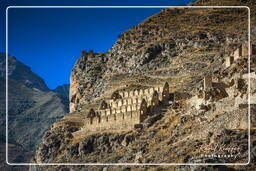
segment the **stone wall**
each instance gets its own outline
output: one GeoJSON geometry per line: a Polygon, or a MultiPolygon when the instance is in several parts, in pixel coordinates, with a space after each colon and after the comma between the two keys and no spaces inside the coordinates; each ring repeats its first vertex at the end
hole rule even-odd
{"type": "Polygon", "coordinates": [[[164,102],[168,100],[169,96],[169,86],[167,82],[161,87],[156,87],[142,90],[138,90],[117,92],[113,93],[110,99],[103,100],[100,104],[100,107],[97,109],[90,109],[87,115],[87,119],[85,120],[84,129],[91,131],[94,131],[110,129],[132,129],[135,125],[140,123],[147,118],[147,114],[152,110],[158,107],[160,102],[164,102]]]}
{"type": "MultiPolygon", "coordinates": [[[[255,96],[256,88],[256,76],[255,72],[251,72],[250,74],[246,74],[236,73],[230,78],[224,78],[217,82],[212,82],[212,86],[213,86],[212,90],[209,90],[212,97],[207,99],[203,96],[196,95],[187,100],[187,107],[192,110],[197,110],[198,114],[205,114],[205,119],[210,120],[214,118],[218,118],[218,115],[225,115],[227,119],[225,122],[225,127],[228,129],[248,129],[248,110],[250,106],[251,116],[252,122],[256,123],[255,122],[254,112],[256,108],[256,100],[255,96]],[[221,93],[221,95],[225,94],[221,91],[222,87],[225,92],[228,96],[222,96],[222,98],[217,98],[221,93]],[[249,81],[250,77],[250,94],[248,87],[249,81]],[[211,93],[213,91],[215,93],[211,93]],[[207,106],[207,108],[204,107],[207,106]]],[[[252,127],[255,127],[255,125],[252,124],[252,127]]]]}
{"type": "Polygon", "coordinates": [[[124,112],[120,113],[107,115],[99,116],[92,118],[86,121],[84,128],[90,131],[96,131],[110,129],[132,129],[135,124],[139,124],[141,121],[141,115],[139,111],[137,109],[136,111],[132,111],[123,113],[124,112]]]}
{"type": "Polygon", "coordinates": [[[209,75],[205,77],[204,78],[204,89],[205,91],[212,88],[212,77],[213,76],[209,75]]]}
{"type": "Polygon", "coordinates": [[[232,56],[227,56],[225,59],[225,66],[226,68],[230,66],[234,63],[234,57],[232,56]]]}
{"type": "Polygon", "coordinates": [[[235,61],[240,58],[240,57],[245,55],[245,50],[242,49],[246,48],[243,46],[245,45],[241,46],[234,51],[233,53],[234,61],[235,61]],[[243,54],[242,56],[242,52],[244,52],[243,54]]]}
{"type": "MultiPolygon", "coordinates": [[[[225,66],[226,68],[230,66],[237,60],[242,57],[247,56],[248,56],[248,51],[249,53],[248,46],[248,42],[243,42],[245,43],[241,43],[243,44],[241,45],[233,52],[232,52],[230,56],[225,57],[225,66]]],[[[256,54],[256,47],[255,45],[251,45],[251,54],[254,55],[256,54]]]]}

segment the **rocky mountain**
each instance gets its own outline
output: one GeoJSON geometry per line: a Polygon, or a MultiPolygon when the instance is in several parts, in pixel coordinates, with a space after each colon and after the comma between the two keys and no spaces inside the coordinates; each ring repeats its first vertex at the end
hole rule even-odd
{"type": "MultiPolygon", "coordinates": [[[[41,78],[30,70],[32,69],[17,60],[16,59],[14,56],[9,56],[8,61],[8,78],[12,79],[13,80],[18,81],[23,84],[30,88],[34,88],[43,91],[49,91],[49,89],[42,78],[41,78]]],[[[5,77],[5,65],[6,67],[5,53],[1,53],[0,56],[0,75],[1,77],[5,77]]]]}
{"type": "MultiPolygon", "coordinates": [[[[196,10],[167,9],[147,19],[138,25],[124,32],[108,52],[104,53],[83,53],[73,68],[70,79],[71,83],[70,96],[71,100],[70,107],[71,112],[80,109],[82,105],[90,103],[91,100],[103,94],[108,84],[114,84],[114,80],[136,74],[144,80],[148,79],[152,79],[152,75],[176,75],[180,72],[196,72],[200,69],[208,70],[211,67],[217,70],[216,66],[220,63],[224,54],[239,42],[246,39],[248,18],[246,8],[242,9],[224,9],[210,10],[212,9],[196,10]],[[208,61],[214,62],[211,66],[207,66],[208,61]],[[194,51],[198,51],[198,53],[190,54],[194,51]],[[195,66],[191,64],[192,59],[195,66]],[[204,12],[204,16],[199,14],[204,12]],[[170,65],[174,67],[171,70],[170,65]]],[[[240,1],[222,1],[222,5],[241,5],[240,1]]],[[[255,33],[252,31],[252,39],[255,39],[255,33]]],[[[204,4],[208,5],[213,2],[208,1],[204,4]]],[[[252,17],[252,25],[256,20],[252,17]]],[[[255,14],[252,7],[252,16],[255,14]]],[[[200,5],[201,1],[194,4],[200,5]]]]}
{"type": "MultiPolygon", "coordinates": [[[[18,150],[19,149],[23,149],[29,153],[33,153],[35,146],[39,143],[42,136],[49,127],[52,124],[59,118],[63,117],[68,111],[68,99],[65,97],[55,92],[49,90],[42,78],[41,78],[31,71],[31,69],[22,63],[17,61],[15,57],[9,56],[8,67],[9,65],[8,88],[8,127],[9,141],[18,144],[22,148],[17,148],[17,154],[17,155],[23,152],[18,150]]],[[[6,91],[5,82],[6,82],[5,75],[5,55],[2,54],[0,57],[1,70],[0,85],[0,113],[1,137],[5,137],[5,109],[6,111],[5,100],[6,91]]],[[[16,160],[15,153],[12,153],[13,158],[8,161],[10,162],[15,162],[16,160]]],[[[29,159],[25,157],[19,159],[19,162],[25,161],[29,162],[29,159]]],[[[25,155],[28,156],[32,155],[25,155]]]]}
{"type": "MultiPolygon", "coordinates": [[[[146,19],[139,24],[121,34],[115,44],[105,53],[86,52],[82,51],[81,56],[76,62],[71,72],[70,99],[70,114],[54,123],[44,135],[41,143],[37,148],[33,162],[40,163],[72,162],[79,163],[248,163],[248,106],[251,112],[252,127],[255,128],[255,92],[256,82],[255,75],[256,67],[254,54],[251,59],[251,82],[248,86],[248,56],[244,56],[235,61],[231,66],[226,67],[226,60],[230,59],[235,50],[241,47],[248,38],[247,28],[248,24],[248,8],[233,9],[196,9],[168,8],[146,19]],[[165,82],[169,82],[169,91],[175,95],[175,101],[167,104],[163,103],[159,109],[148,114],[148,118],[141,123],[142,126],[129,130],[108,130],[91,132],[87,130],[78,134],[83,127],[88,116],[88,111],[94,106],[98,106],[103,99],[107,99],[116,92],[145,89],[161,85],[165,82]],[[209,74],[212,78],[212,87],[208,89],[204,88],[204,80],[209,74]],[[224,155],[230,154],[230,147],[233,157],[210,157],[206,155],[220,152],[224,155]],[[250,105],[247,104],[249,95],[251,98],[250,105]]],[[[65,166],[30,167],[31,171],[38,170],[135,170],[255,170],[256,148],[252,145],[251,152],[251,164],[242,166],[181,166],[177,167],[159,166],[150,167],[146,166],[65,166]]],[[[209,0],[196,1],[189,5],[220,5],[249,6],[252,12],[251,17],[252,29],[256,26],[255,3],[249,0],[225,0],[221,1],[209,0]]],[[[255,146],[256,138],[256,131],[251,129],[251,142],[255,146]]],[[[256,44],[255,39],[256,30],[252,30],[252,44],[256,44]]]]}
{"type": "Polygon", "coordinates": [[[68,84],[65,84],[61,85],[55,88],[53,91],[59,94],[60,95],[61,95],[66,99],[68,100],[68,104],[69,102],[69,91],[70,85],[68,84]]]}

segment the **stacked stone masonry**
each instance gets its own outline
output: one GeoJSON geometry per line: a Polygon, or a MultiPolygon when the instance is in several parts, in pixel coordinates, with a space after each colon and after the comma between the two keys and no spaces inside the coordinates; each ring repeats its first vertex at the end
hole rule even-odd
{"type": "MultiPolygon", "coordinates": [[[[228,56],[225,59],[225,64],[226,68],[230,66],[236,61],[240,58],[246,56],[248,56],[249,55],[248,42],[243,42],[245,43],[241,43],[243,44],[241,45],[234,51],[228,56]]],[[[249,54],[254,55],[256,54],[256,45],[250,45],[251,47],[250,49],[251,53],[249,54]]]]}
{"type": "Polygon", "coordinates": [[[170,97],[169,90],[169,85],[167,82],[161,87],[156,87],[142,90],[138,90],[118,92],[113,93],[110,99],[105,100],[101,101],[100,105],[98,109],[90,109],[87,115],[83,129],[90,131],[94,131],[110,129],[131,129],[135,127],[135,125],[139,124],[146,119],[149,112],[158,108],[160,103],[168,101],[170,97]]]}

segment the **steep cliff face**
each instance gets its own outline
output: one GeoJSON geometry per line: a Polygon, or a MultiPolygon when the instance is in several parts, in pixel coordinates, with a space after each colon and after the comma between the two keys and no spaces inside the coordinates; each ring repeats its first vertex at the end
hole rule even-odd
{"type": "MultiPolygon", "coordinates": [[[[247,8],[242,9],[166,9],[151,17],[120,35],[119,39],[108,52],[102,53],[83,52],[71,71],[70,102],[71,113],[54,124],[44,136],[42,142],[38,147],[34,161],[38,163],[47,162],[66,162],[97,163],[205,163],[231,162],[242,163],[248,162],[248,107],[247,103],[248,97],[248,66],[246,57],[237,61],[226,70],[224,62],[226,58],[247,39],[247,8]],[[73,134],[83,126],[83,120],[91,103],[95,103],[116,91],[145,88],[159,85],[166,81],[170,83],[170,92],[175,93],[175,102],[171,104],[165,104],[158,110],[150,114],[146,120],[142,122],[142,127],[127,131],[117,131],[111,130],[91,132],[85,132],[81,135],[73,134]],[[202,95],[203,77],[211,74],[214,78],[212,87],[202,95]],[[208,157],[204,155],[212,154],[217,152],[225,155],[230,154],[229,150],[223,151],[222,147],[232,147],[235,157],[208,157]],[[206,105],[202,105],[202,101],[207,101],[206,105]]],[[[149,170],[150,168],[145,166],[137,167],[106,166],[72,167],[59,166],[57,167],[43,167],[42,170],[74,169],[81,170],[149,170]]],[[[252,147],[251,164],[246,166],[237,167],[229,166],[218,167],[184,166],[179,167],[180,170],[199,169],[232,169],[251,170],[255,169],[255,147],[252,147]]],[[[211,0],[196,2],[191,5],[247,5],[254,9],[254,4],[249,1],[225,0],[220,2],[211,0]]],[[[251,112],[253,123],[255,123],[255,93],[256,77],[251,77],[251,112]]],[[[161,170],[176,169],[171,167],[157,167],[151,169],[161,170]]],[[[251,143],[255,143],[256,132],[252,130],[251,143]]],[[[252,64],[251,73],[255,72],[255,64],[252,64]]],[[[252,16],[252,25],[255,25],[255,16],[252,16]]],[[[38,169],[41,167],[35,167],[30,170],[38,169]]],[[[251,39],[255,39],[254,32],[251,39]]]]}
{"type": "Polygon", "coordinates": [[[84,53],[83,56],[76,61],[75,65],[72,70],[70,80],[70,112],[73,112],[81,108],[82,105],[90,103],[92,98],[97,97],[101,94],[105,87],[104,86],[103,80],[109,79],[104,77],[104,73],[106,72],[106,64],[105,64],[107,59],[105,53],[96,53],[90,52],[92,53],[84,53]]]}

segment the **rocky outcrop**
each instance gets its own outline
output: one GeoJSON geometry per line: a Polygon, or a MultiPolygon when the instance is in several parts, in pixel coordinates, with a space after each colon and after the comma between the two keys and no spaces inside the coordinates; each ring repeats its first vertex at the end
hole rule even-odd
{"type": "Polygon", "coordinates": [[[237,46],[242,41],[246,39],[246,34],[243,34],[247,28],[242,16],[236,15],[239,13],[246,15],[246,9],[233,9],[228,11],[231,15],[225,15],[226,11],[221,9],[217,10],[203,10],[204,16],[198,15],[200,12],[197,10],[171,9],[165,9],[159,13],[145,20],[141,23],[135,26],[121,34],[116,42],[107,52],[103,53],[83,52],[80,57],[76,62],[72,70],[70,78],[71,85],[70,88],[70,112],[79,111],[84,104],[90,104],[91,100],[104,94],[112,79],[116,77],[136,74],[151,75],[156,75],[156,77],[164,76],[168,75],[174,77],[194,72],[193,79],[202,79],[200,74],[197,78],[195,73],[199,70],[217,71],[225,55],[230,52],[229,47],[237,46]],[[224,22],[231,27],[226,28],[219,25],[220,21],[224,22]],[[238,31],[236,28],[237,23],[243,23],[238,31]],[[199,53],[194,53],[196,51],[199,53]]]}
{"type": "Polygon", "coordinates": [[[77,60],[71,72],[70,81],[70,112],[73,112],[79,109],[82,105],[90,103],[92,98],[98,97],[103,91],[107,82],[103,82],[103,80],[107,81],[108,78],[102,75],[106,72],[106,65],[105,63],[107,59],[104,53],[95,53],[91,52],[90,54],[85,53],[82,57],[77,60]]]}

